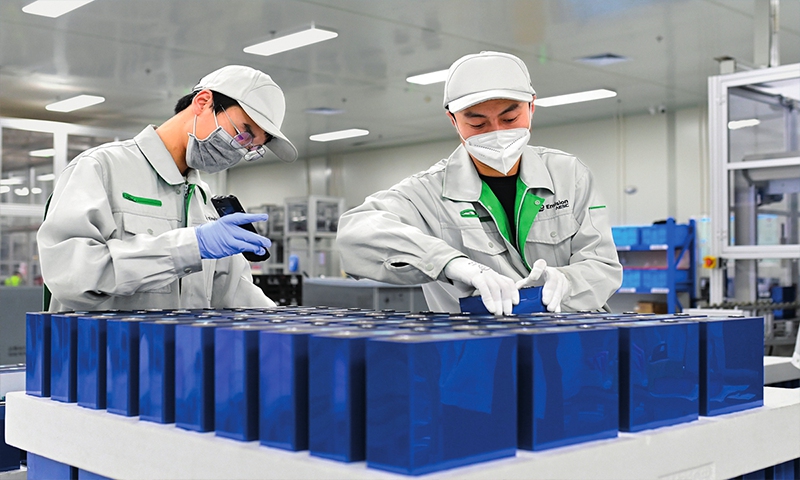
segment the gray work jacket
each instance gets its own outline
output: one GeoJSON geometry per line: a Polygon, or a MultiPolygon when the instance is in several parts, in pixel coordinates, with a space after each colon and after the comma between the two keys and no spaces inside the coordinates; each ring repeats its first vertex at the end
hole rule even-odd
{"type": "Polygon", "coordinates": [[[499,201],[479,176],[466,150],[460,145],[450,157],[439,162],[426,171],[411,176],[389,189],[369,196],[362,205],[345,213],[340,220],[337,242],[344,270],[356,278],[364,277],[393,284],[421,284],[430,310],[458,312],[458,298],[473,293],[461,291],[444,277],[443,269],[451,259],[465,256],[515,280],[527,277],[532,264],[540,257],[566,275],[571,287],[561,304],[565,311],[600,310],[621,284],[622,270],[612,238],[608,210],[594,187],[591,172],[576,157],[554,149],[529,146],[523,152],[517,184],[515,238],[511,236],[507,217],[499,201]]]}
{"type": "Polygon", "coordinates": [[[83,152],[68,164],[58,180],[37,237],[43,280],[53,294],[49,311],[163,308],[254,307],[275,305],[252,281],[249,264],[241,254],[217,260],[201,260],[194,227],[219,218],[210,203],[210,191],[195,169],[183,177],[153,126],[149,126],[133,139],[106,144],[83,152]]]}

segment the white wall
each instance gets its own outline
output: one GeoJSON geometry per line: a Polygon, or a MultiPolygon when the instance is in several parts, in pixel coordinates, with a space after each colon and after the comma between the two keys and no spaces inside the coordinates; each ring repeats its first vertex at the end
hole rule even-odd
{"type": "MultiPolygon", "coordinates": [[[[683,223],[691,216],[708,215],[708,170],[706,113],[704,108],[689,108],[672,113],[612,118],[561,126],[537,128],[534,120],[531,144],[547,146],[575,154],[589,166],[610,210],[613,224],[646,224],[671,216],[683,223]],[[636,193],[626,194],[625,187],[635,187],[636,193]]],[[[438,142],[366,151],[300,161],[294,164],[272,163],[237,168],[228,172],[227,180],[228,190],[239,197],[245,207],[269,203],[282,204],[284,198],[313,194],[343,196],[348,207],[357,206],[370,193],[387,188],[409,175],[426,169],[440,159],[448,156],[459,144],[455,133],[452,139],[438,142]]]]}

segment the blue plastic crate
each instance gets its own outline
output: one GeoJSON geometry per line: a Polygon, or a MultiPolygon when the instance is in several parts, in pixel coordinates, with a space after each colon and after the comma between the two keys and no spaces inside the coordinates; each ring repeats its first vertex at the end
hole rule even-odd
{"type": "MultiPolygon", "coordinates": [[[[640,228],[640,243],[644,245],[659,245],[668,244],[668,225],[663,224],[641,227],[640,228]]],[[[682,244],[685,240],[689,232],[689,225],[674,225],[674,237],[671,241],[675,244],[682,244]]]]}
{"type": "MultiPolygon", "coordinates": [[[[641,288],[647,289],[660,288],[660,289],[669,288],[669,285],[667,280],[668,276],[668,270],[641,270],[641,288]]],[[[684,283],[688,281],[688,270],[675,270],[675,283],[684,283]]]]}
{"type": "Polygon", "coordinates": [[[622,284],[621,284],[620,288],[630,288],[637,289],[641,287],[642,281],[642,270],[636,270],[624,269],[623,272],[622,284]]]}
{"type": "Polygon", "coordinates": [[[612,236],[616,246],[632,246],[640,243],[639,226],[618,226],[616,227],[612,227],[612,236]]]}

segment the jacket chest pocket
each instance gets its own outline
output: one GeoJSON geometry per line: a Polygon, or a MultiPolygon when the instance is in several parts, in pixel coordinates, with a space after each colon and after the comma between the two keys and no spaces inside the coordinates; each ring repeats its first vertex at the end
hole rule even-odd
{"type": "Polygon", "coordinates": [[[549,266],[564,266],[569,265],[572,247],[572,239],[578,231],[580,225],[572,215],[562,215],[557,217],[545,218],[536,218],[526,240],[526,258],[530,264],[540,258],[545,260],[549,266]]]}
{"type": "MultiPolygon", "coordinates": [[[[123,240],[133,238],[137,236],[150,236],[155,237],[171,230],[174,228],[169,220],[125,212],[120,215],[122,233],[121,237],[123,240]]],[[[172,291],[172,283],[162,287],[151,289],[145,289],[140,291],[155,294],[170,294],[172,291]]]]}
{"type": "Polygon", "coordinates": [[[141,235],[146,235],[157,236],[167,232],[174,228],[169,220],[155,217],[142,215],[126,212],[121,212],[120,217],[122,230],[127,234],[124,236],[141,235]]]}
{"type": "MultiPolygon", "coordinates": [[[[505,243],[501,240],[494,238],[487,234],[484,230],[475,228],[461,230],[461,237],[464,248],[469,251],[464,253],[477,252],[489,256],[498,255],[504,253],[507,249],[505,243]]],[[[498,232],[497,237],[500,237],[498,232]]]]}

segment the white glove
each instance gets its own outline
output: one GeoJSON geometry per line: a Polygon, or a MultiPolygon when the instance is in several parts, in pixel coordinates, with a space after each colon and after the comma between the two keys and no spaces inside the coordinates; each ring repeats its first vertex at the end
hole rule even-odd
{"type": "Polygon", "coordinates": [[[451,280],[473,287],[478,290],[482,298],[483,303],[489,312],[496,315],[511,314],[513,306],[519,303],[519,293],[512,279],[496,272],[490,268],[464,257],[460,257],[449,261],[444,270],[445,276],[451,280]]]}
{"type": "Polygon", "coordinates": [[[562,299],[568,294],[570,286],[569,281],[565,275],[554,267],[548,267],[544,259],[539,259],[533,265],[531,272],[525,279],[518,281],[515,285],[517,289],[533,286],[543,278],[544,284],[542,291],[542,302],[547,306],[547,310],[551,312],[560,313],[562,299]]]}

